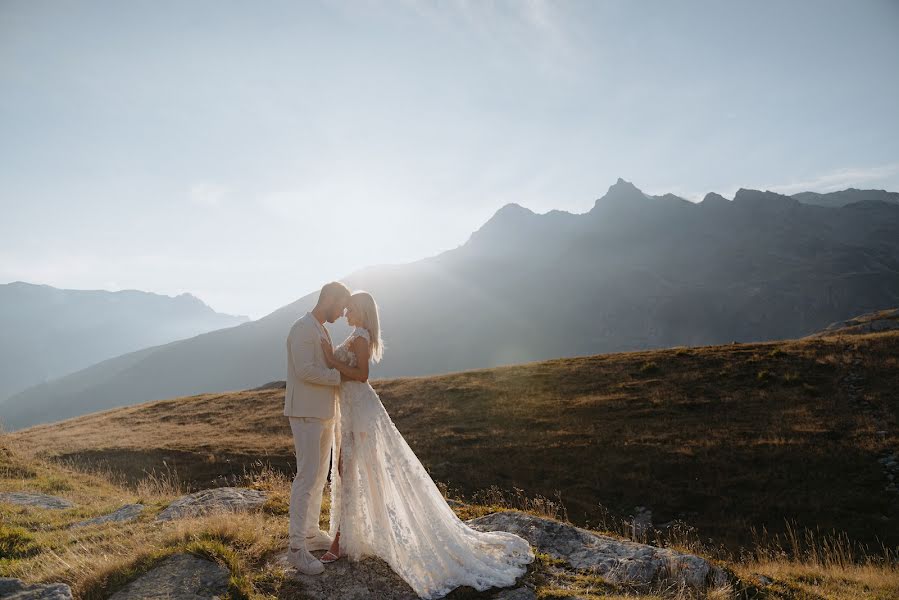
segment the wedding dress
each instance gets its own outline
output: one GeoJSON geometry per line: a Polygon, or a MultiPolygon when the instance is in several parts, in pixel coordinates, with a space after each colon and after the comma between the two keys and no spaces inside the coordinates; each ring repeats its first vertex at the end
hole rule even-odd
{"type": "MultiPolygon", "coordinates": [[[[340,530],[340,552],[354,562],[367,555],[382,557],[423,599],[440,598],[459,586],[469,586],[479,591],[492,587],[509,587],[523,574],[535,557],[528,542],[519,536],[505,532],[480,532],[469,527],[456,516],[416,456],[395,426],[372,387],[366,382],[344,381],[340,388],[331,476],[331,508],[330,533],[332,537],[340,530]],[[342,461],[342,476],[338,468],[338,456],[342,461]]],[[[350,345],[356,337],[370,338],[367,330],[358,327],[335,351],[336,360],[356,367],[356,359],[350,345]]]]}

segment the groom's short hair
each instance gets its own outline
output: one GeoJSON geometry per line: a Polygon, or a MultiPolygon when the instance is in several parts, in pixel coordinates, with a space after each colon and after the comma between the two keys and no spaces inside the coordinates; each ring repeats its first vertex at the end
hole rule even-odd
{"type": "Polygon", "coordinates": [[[318,303],[321,304],[328,302],[332,299],[351,296],[351,291],[345,284],[335,281],[326,284],[322,288],[319,296],[318,303]]]}

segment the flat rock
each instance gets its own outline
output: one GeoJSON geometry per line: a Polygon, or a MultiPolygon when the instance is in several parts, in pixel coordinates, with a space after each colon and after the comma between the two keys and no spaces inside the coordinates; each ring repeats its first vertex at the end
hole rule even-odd
{"type": "Polygon", "coordinates": [[[228,487],[222,487],[204,490],[191,494],[183,496],[173,502],[156,517],[156,521],[166,521],[181,518],[198,516],[214,512],[240,512],[250,510],[261,506],[266,500],[265,492],[246,488],[228,487]]]}
{"type": "MultiPolygon", "coordinates": [[[[396,574],[386,562],[376,557],[367,557],[357,562],[352,562],[344,558],[326,565],[323,574],[310,576],[299,573],[286,560],[286,550],[275,556],[273,564],[287,570],[302,587],[303,598],[311,600],[367,600],[375,598],[379,600],[419,600],[418,596],[406,582],[396,574]]],[[[523,586],[519,588],[498,590],[493,596],[489,590],[477,596],[494,600],[536,600],[536,594],[531,590],[523,586]]],[[[321,555],[325,552],[315,552],[316,557],[321,555]]]]}
{"type": "Polygon", "coordinates": [[[508,590],[504,590],[493,596],[491,600],[536,600],[537,597],[535,592],[529,588],[523,586],[518,588],[508,590]]]}
{"type": "Polygon", "coordinates": [[[7,600],[72,600],[73,597],[69,586],[63,583],[41,584],[26,584],[18,579],[4,577],[0,579],[0,598],[7,600]]]}
{"type": "Polygon", "coordinates": [[[173,555],[163,560],[159,565],[132,581],[110,597],[110,600],[141,600],[145,599],[186,600],[213,599],[224,594],[228,591],[230,571],[218,563],[189,554],[183,553],[173,555]]]}
{"type": "Polygon", "coordinates": [[[139,504],[126,504],[115,511],[110,513],[75,523],[71,527],[73,528],[100,524],[108,522],[127,522],[136,519],[146,506],[139,504]]]}
{"type": "MultiPolygon", "coordinates": [[[[311,600],[367,600],[373,598],[380,600],[419,600],[418,596],[406,582],[396,574],[386,562],[374,557],[367,557],[357,562],[351,562],[344,558],[328,564],[322,574],[314,576],[305,575],[296,571],[286,560],[286,550],[275,557],[275,564],[284,568],[292,573],[292,577],[301,583],[305,597],[311,600]]],[[[316,552],[317,557],[324,552],[316,552]]]]}
{"type": "Polygon", "coordinates": [[[72,502],[64,498],[39,493],[25,492],[2,492],[0,495],[0,502],[5,502],[14,504],[23,505],[46,509],[63,509],[70,508],[74,506],[72,502]]]}
{"type": "Polygon", "coordinates": [[[640,585],[659,583],[678,585],[682,584],[702,591],[712,585],[723,585],[727,580],[726,573],[702,557],[601,535],[567,524],[514,511],[502,511],[467,521],[469,525],[482,531],[505,531],[517,534],[526,539],[540,551],[566,563],[574,569],[590,571],[613,583],[640,585]]]}

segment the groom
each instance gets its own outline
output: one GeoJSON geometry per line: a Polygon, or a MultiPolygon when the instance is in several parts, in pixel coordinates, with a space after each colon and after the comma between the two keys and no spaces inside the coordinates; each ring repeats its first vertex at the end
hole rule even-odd
{"type": "Polygon", "coordinates": [[[318,525],[333,439],[335,409],[341,377],[339,371],[326,367],[322,340],[332,344],[324,323],[333,323],[343,315],[351,294],[350,290],[341,282],[331,282],[322,287],[316,307],[293,324],[287,339],[288,369],[284,413],[288,417],[293,436],[297,463],[297,473],[292,485],[289,509],[289,539],[288,562],[303,574],[316,575],[323,572],[325,566],[309,551],[329,549],[332,540],[318,525]]]}

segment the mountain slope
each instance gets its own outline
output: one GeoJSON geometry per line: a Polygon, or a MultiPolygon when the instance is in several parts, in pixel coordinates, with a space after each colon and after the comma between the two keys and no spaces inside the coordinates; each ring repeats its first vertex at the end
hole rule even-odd
{"type": "MultiPolygon", "coordinates": [[[[894,392],[899,383],[899,331],[853,336],[836,335],[789,341],[631,352],[558,360],[437,376],[375,381],[374,386],[400,431],[435,479],[468,495],[491,486],[554,498],[558,490],[573,522],[596,522],[604,516],[600,504],[619,516],[633,515],[637,505],[649,508],[656,527],[679,520],[696,529],[701,539],[736,547],[752,540],[751,528],[783,533],[786,519],[826,533],[833,528],[874,547],[899,545],[899,501],[885,461],[899,449],[899,409],[894,392]]],[[[236,477],[266,461],[289,475],[296,468],[289,427],[282,414],[283,389],[206,394],[142,404],[32,428],[7,436],[21,450],[77,464],[114,470],[135,481],[152,472],[177,472],[181,480],[199,488],[236,477]]]]}
{"type": "MultiPolygon", "coordinates": [[[[671,195],[649,196],[621,179],[587,213],[578,215],[555,211],[540,216],[515,204],[504,207],[461,247],[413,264],[369,268],[345,278],[350,287],[371,291],[380,303],[387,350],[377,376],[422,375],[557,357],[649,348],[802,337],[841,319],[899,304],[899,206],[871,199],[836,208],[809,205],[776,193],[740,189],[731,202],[713,193],[696,205],[671,195]]],[[[17,427],[57,418],[62,404],[73,414],[174,395],[247,388],[284,377],[284,340],[291,323],[314,304],[315,292],[255,322],[157,348],[126,369],[94,380],[85,372],[85,387],[75,392],[62,381],[27,391],[8,401],[1,413],[8,426],[17,427]]],[[[338,340],[346,330],[338,326],[331,336],[338,340]]]]}
{"type": "Polygon", "coordinates": [[[16,282],[0,285],[0,359],[0,401],[13,393],[124,353],[239,324],[248,319],[217,313],[189,293],[173,297],[132,290],[115,292],[59,289],[48,286],[16,282]]]}

